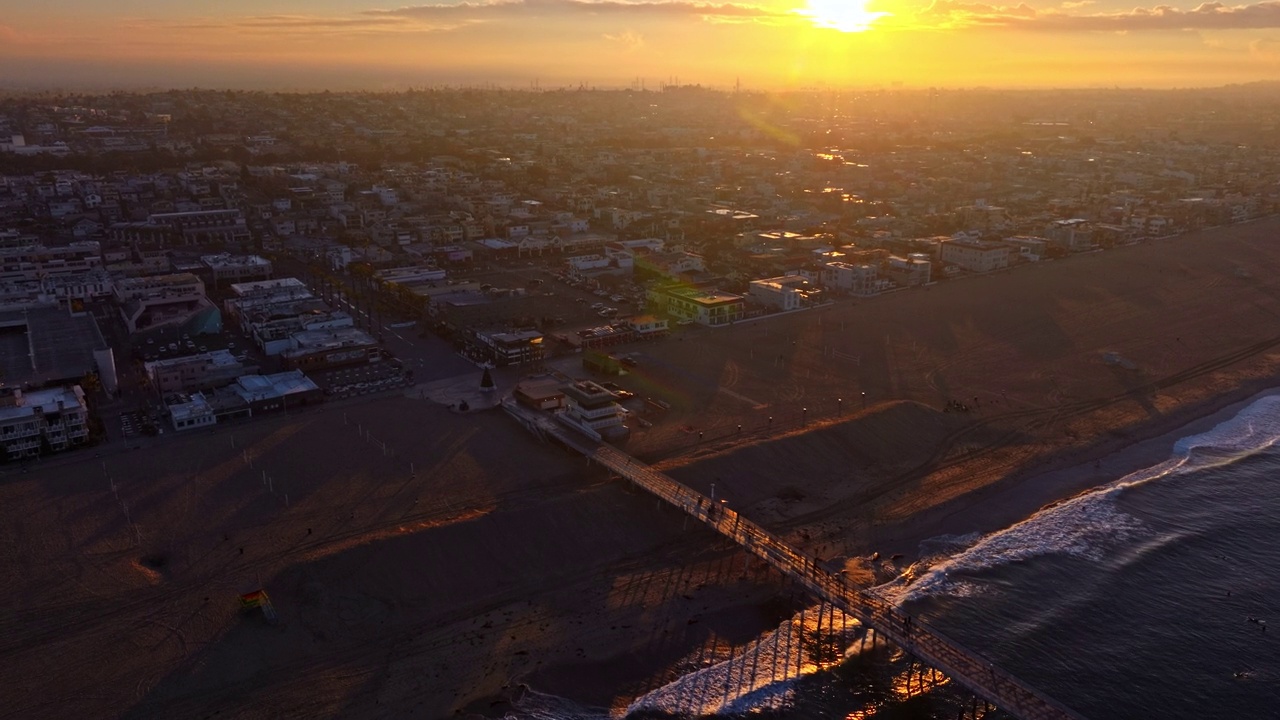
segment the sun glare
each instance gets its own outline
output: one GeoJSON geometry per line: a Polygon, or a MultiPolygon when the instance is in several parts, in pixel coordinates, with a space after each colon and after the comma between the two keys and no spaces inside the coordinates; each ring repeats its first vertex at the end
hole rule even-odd
{"type": "Polygon", "coordinates": [[[807,0],[807,8],[801,12],[811,17],[816,26],[835,29],[844,32],[862,32],[870,28],[876,20],[889,14],[884,12],[870,11],[866,8],[868,0],[807,0]]]}

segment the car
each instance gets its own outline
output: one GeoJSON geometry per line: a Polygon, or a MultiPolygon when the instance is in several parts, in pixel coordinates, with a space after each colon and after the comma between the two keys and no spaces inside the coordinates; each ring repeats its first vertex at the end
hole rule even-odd
{"type": "Polygon", "coordinates": [[[200,352],[207,352],[208,350],[207,346],[201,344],[198,348],[200,352]]]}
{"type": "Polygon", "coordinates": [[[614,302],[623,302],[625,298],[621,295],[614,295],[610,296],[610,300],[614,302]]]}
{"type": "Polygon", "coordinates": [[[691,325],[695,322],[691,319],[686,319],[688,318],[684,319],[678,320],[676,324],[680,326],[686,326],[691,325]]]}

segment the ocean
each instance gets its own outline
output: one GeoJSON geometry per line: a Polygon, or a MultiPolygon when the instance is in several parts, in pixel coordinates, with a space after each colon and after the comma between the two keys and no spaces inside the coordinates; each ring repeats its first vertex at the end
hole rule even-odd
{"type": "MultiPolygon", "coordinates": [[[[937,537],[922,545],[923,559],[905,575],[875,591],[1090,720],[1280,718],[1280,438],[1280,395],[1260,398],[1211,431],[1178,440],[1167,461],[1051,507],[1014,526],[985,537],[937,537]]],[[[972,697],[943,678],[927,674],[895,648],[872,643],[855,621],[815,606],[759,638],[742,653],[697,669],[635,701],[630,717],[880,718],[950,720],[973,703],[972,697]]],[[[564,720],[608,717],[604,713],[531,692],[521,704],[520,717],[564,720]]]]}

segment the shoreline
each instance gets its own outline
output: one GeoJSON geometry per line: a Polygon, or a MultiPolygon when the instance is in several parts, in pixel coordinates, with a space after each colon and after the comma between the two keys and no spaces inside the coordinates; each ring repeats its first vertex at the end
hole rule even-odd
{"type": "Polygon", "coordinates": [[[978,533],[984,537],[1027,521],[1056,504],[1109,486],[1129,475],[1170,459],[1174,443],[1183,438],[1208,431],[1265,397],[1280,394],[1280,377],[1268,376],[1242,385],[1235,390],[1197,404],[1133,431],[1137,437],[1121,444],[1121,440],[1105,441],[1072,452],[1065,448],[1046,458],[1040,469],[1016,471],[971,493],[918,513],[903,521],[875,529],[872,542],[883,555],[902,554],[904,568],[919,559],[921,543],[934,538],[978,533]]]}

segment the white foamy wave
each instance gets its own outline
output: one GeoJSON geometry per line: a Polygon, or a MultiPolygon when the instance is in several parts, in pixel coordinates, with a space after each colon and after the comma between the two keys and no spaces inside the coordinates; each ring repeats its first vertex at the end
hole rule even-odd
{"type": "Polygon", "coordinates": [[[784,709],[792,702],[798,678],[831,667],[860,649],[851,642],[863,631],[857,620],[831,608],[821,614],[815,609],[810,609],[762,636],[745,650],[726,660],[684,675],[676,680],[635,700],[627,710],[628,715],[642,711],[657,712],[677,716],[741,715],[784,709]]]}
{"type": "Polygon", "coordinates": [[[1250,454],[1272,446],[1280,439],[1280,394],[1261,397],[1231,418],[1220,423],[1211,430],[1179,440],[1174,446],[1174,458],[1186,458],[1192,456],[1195,450],[1206,449],[1232,454],[1250,454]]]}
{"type": "Polygon", "coordinates": [[[1048,554],[1064,554],[1101,561],[1109,548],[1144,535],[1145,527],[1141,521],[1119,510],[1115,503],[1115,496],[1121,489],[1119,485],[1077,497],[1041,512],[1026,521],[986,537],[968,549],[935,565],[915,579],[909,573],[874,590],[886,599],[900,604],[928,596],[941,594],[967,596],[981,593],[984,586],[967,579],[963,575],[1048,554]]]}
{"type": "MultiPolygon", "coordinates": [[[[933,595],[969,596],[982,592],[985,586],[962,575],[1049,554],[1064,554],[1101,561],[1110,549],[1142,537],[1149,532],[1140,520],[1121,511],[1115,503],[1120,493],[1176,473],[1180,475],[1206,467],[1229,463],[1272,446],[1280,439],[1280,394],[1264,396],[1208,431],[1177,440],[1169,460],[1130,474],[1109,485],[1051,507],[1014,526],[988,536],[916,576],[913,570],[875,590],[890,601],[902,603],[933,595]]],[[[937,555],[937,550],[967,542],[968,536],[944,536],[922,544],[922,555],[937,555]]]]}

